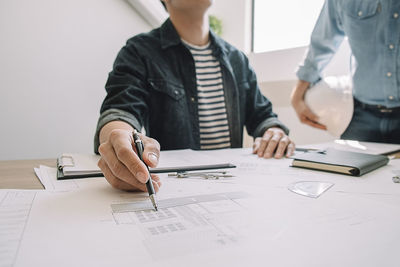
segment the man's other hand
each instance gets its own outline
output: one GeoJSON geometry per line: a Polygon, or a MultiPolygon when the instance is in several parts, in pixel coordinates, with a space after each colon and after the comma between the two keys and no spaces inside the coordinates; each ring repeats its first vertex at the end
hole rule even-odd
{"type": "Polygon", "coordinates": [[[290,157],[293,153],[295,149],[295,145],[280,127],[271,127],[264,133],[263,137],[259,137],[255,139],[253,146],[253,154],[257,154],[259,157],[268,158],[281,158],[285,156],[290,157]]]}
{"type": "Polygon", "coordinates": [[[310,85],[310,83],[305,81],[299,80],[296,86],[293,90],[291,96],[291,103],[296,112],[298,117],[301,122],[308,125],[319,129],[326,130],[326,126],[319,123],[318,122],[318,116],[314,114],[306,104],[304,100],[304,97],[306,92],[310,85]]]}

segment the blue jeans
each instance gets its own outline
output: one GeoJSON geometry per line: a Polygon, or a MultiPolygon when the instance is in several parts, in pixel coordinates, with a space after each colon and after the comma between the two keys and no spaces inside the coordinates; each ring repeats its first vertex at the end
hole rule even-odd
{"type": "Polygon", "coordinates": [[[352,119],[348,127],[340,138],[344,139],[373,142],[392,143],[400,144],[400,108],[386,109],[382,107],[363,104],[354,98],[354,111],[352,119]]]}

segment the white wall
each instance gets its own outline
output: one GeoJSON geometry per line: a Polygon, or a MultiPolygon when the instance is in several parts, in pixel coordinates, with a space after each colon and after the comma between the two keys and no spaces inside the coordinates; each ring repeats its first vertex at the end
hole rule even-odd
{"type": "MultiPolygon", "coordinates": [[[[296,48],[276,51],[253,54],[252,52],[249,56],[250,63],[255,70],[259,81],[262,82],[292,80],[296,80],[295,72],[296,68],[303,59],[306,51],[306,47],[300,47],[296,48]]],[[[351,52],[347,40],[344,41],[336,54],[323,73],[324,76],[341,75],[349,74],[350,58],[351,52]]]]}
{"type": "Polygon", "coordinates": [[[101,103],[105,95],[104,85],[117,53],[129,37],[150,29],[147,23],[123,0],[70,0],[66,1],[44,0],[2,0],[0,4],[0,118],[1,125],[0,152],[0,160],[38,158],[53,158],[63,152],[93,152],[93,137],[101,103]]]}
{"type": "MultiPolygon", "coordinates": [[[[0,138],[0,160],[39,158],[53,158],[64,152],[80,152],[89,153],[93,151],[93,137],[101,103],[105,95],[104,85],[117,53],[128,38],[138,33],[150,30],[150,26],[123,0],[73,0],[65,1],[43,0],[2,0],[0,4],[0,106],[1,133],[0,138]]],[[[276,111],[284,122],[292,128],[292,138],[304,143],[304,136],[315,140],[327,138],[321,131],[315,131],[299,123],[288,103],[288,95],[294,81],[294,69],[303,55],[304,48],[282,51],[258,55],[250,55],[250,60],[257,73],[263,93],[273,101],[276,111]]],[[[220,18],[223,23],[223,38],[245,52],[250,50],[251,0],[216,0],[210,12],[220,18]]],[[[339,72],[346,72],[347,61],[341,55],[334,65],[339,72]]]]}
{"type": "Polygon", "coordinates": [[[211,15],[217,16],[222,22],[222,37],[230,43],[239,49],[246,52],[250,52],[251,48],[251,6],[252,0],[214,0],[213,4],[209,11],[211,15]]]}

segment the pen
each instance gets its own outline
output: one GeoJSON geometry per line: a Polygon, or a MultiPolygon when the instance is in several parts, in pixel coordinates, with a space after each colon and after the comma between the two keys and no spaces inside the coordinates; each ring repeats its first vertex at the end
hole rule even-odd
{"type": "Polygon", "coordinates": [[[300,152],[313,152],[323,154],[327,153],[326,152],[326,150],[325,149],[321,149],[307,148],[295,148],[295,151],[300,152]]]}
{"type": "Polygon", "coordinates": [[[155,197],[155,193],[151,177],[149,169],[147,165],[143,160],[143,155],[144,147],[143,143],[138,134],[136,130],[134,130],[132,134],[137,152],[138,155],[140,159],[145,165],[146,166],[149,173],[149,177],[146,183],[146,187],[149,195],[149,197],[155,210],[158,211],[156,198],[155,197]]]}

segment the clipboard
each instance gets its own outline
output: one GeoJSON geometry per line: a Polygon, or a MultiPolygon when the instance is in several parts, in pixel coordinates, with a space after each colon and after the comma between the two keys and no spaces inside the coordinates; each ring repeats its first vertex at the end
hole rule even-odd
{"type": "MultiPolygon", "coordinates": [[[[76,179],[80,178],[101,177],[105,176],[97,165],[98,160],[100,159],[100,155],[88,154],[68,154],[64,153],[57,160],[57,180],[76,179]]],[[[150,173],[158,174],[161,173],[171,173],[173,172],[178,173],[191,171],[210,170],[232,168],[236,168],[235,164],[227,163],[219,163],[217,164],[201,164],[197,165],[177,166],[165,167],[153,168],[149,168],[150,173]]]]}
{"type": "Polygon", "coordinates": [[[60,180],[81,178],[98,177],[104,177],[104,176],[100,169],[97,165],[97,163],[100,158],[100,156],[92,154],[81,154],[73,153],[69,154],[65,153],[57,158],[57,179],[60,180]]]}

